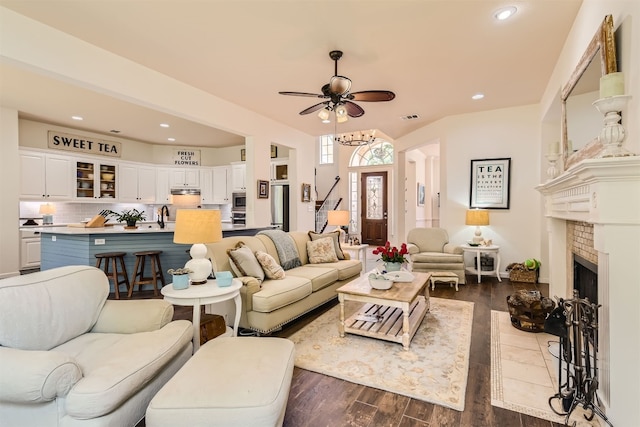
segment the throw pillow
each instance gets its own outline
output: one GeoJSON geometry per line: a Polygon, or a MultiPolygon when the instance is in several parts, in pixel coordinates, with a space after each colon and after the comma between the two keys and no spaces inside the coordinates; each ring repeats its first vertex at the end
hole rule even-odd
{"type": "Polygon", "coordinates": [[[264,279],[264,272],[251,249],[242,242],[238,242],[235,249],[226,250],[230,260],[231,268],[237,276],[248,276],[255,277],[261,283],[264,279]]]}
{"type": "Polygon", "coordinates": [[[335,252],[333,239],[329,236],[324,238],[307,242],[307,250],[310,264],[328,263],[331,262],[337,262],[338,258],[335,252]]]}
{"type": "Polygon", "coordinates": [[[258,261],[262,267],[267,278],[280,280],[285,278],[285,272],[283,268],[277,262],[272,256],[265,252],[260,251],[256,251],[255,255],[258,261]]]}
{"type": "Polygon", "coordinates": [[[312,241],[324,238],[331,237],[333,240],[334,247],[334,251],[336,255],[339,260],[344,260],[345,258],[344,254],[340,246],[340,238],[341,234],[340,230],[336,230],[328,233],[323,233],[321,234],[310,231],[307,233],[312,241]]]}

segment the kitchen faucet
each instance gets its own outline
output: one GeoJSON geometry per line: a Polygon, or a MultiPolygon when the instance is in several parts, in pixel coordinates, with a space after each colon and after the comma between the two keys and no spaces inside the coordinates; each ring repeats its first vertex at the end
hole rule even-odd
{"type": "Polygon", "coordinates": [[[166,212],[166,218],[169,219],[169,211],[167,206],[165,205],[163,205],[160,209],[160,217],[157,222],[162,230],[163,228],[164,230],[165,227],[164,216],[166,212]]]}

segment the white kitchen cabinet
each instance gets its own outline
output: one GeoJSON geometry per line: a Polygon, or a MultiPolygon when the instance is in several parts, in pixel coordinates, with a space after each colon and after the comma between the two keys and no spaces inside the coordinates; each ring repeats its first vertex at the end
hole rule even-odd
{"type": "Polygon", "coordinates": [[[171,188],[176,188],[185,187],[194,188],[199,187],[199,169],[189,169],[178,168],[174,169],[170,169],[170,184],[171,188]]]}
{"type": "Polygon", "coordinates": [[[232,191],[246,191],[246,164],[231,164],[232,180],[232,191]]]}
{"type": "Polygon", "coordinates": [[[117,162],[113,161],[97,161],[92,159],[76,158],[74,162],[75,174],[76,199],[88,200],[94,200],[115,199],[118,193],[119,189],[117,166],[117,162]]]}
{"type": "Polygon", "coordinates": [[[214,204],[213,187],[213,170],[210,168],[204,168],[199,170],[199,178],[201,194],[201,204],[214,204]]]}
{"type": "Polygon", "coordinates": [[[119,167],[118,176],[119,189],[118,196],[118,201],[123,202],[131,202],[154,203],[156,196],[156,172],[155,168],[139,164],[132,164],[120,163],[119,167]]]}
{"type": "Polygon", "coordinates": [[[213,204],[231,204],[231,166],[220,166],[213,168],[213,204]]]}
{"type": "Polygon", "coordinates": [[[34,200],[68,200],[73,198],[73,182],[74,170],[71,158],[64,156],[34,152],[20,152],[20,198],[34,200]]]}
{"type": "Polygon", "coordinates": [[[288,181],[288,159],[278,159],[280,160],[275,160],[271,162],[271,182],[284,182],[288,181]]]}
{"type": "Polygon", "coordinates": [[[155,203],[160,204],[166,204],[171,202],[171,197],[170,190],[171,186],[170,181],[170,170],[166,168],[156,168],[156,194],[155,203]]]}

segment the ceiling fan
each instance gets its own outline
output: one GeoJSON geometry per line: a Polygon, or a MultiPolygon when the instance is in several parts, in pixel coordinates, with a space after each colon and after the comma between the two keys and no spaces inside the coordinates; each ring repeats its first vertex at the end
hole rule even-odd
{"type": "Polygon", "coordinates": [[[346,116],[353,117],[360,117],[365,114],[363,109],[352,101],[374,102],[389,101],[393,100],[396,96],[393,92],[386,90],[370,90],[366,91],[350,92],[352,80],[344,76],[338,75],[338,60],[342,57],[343,51],[335,50],[329,53],[330,58],[335,62],[335,67],[334,76],[330,79],[329,83],[324,85],[321,90],[323,94],[317,94],[302,92],[281,91],[279,94],[285,95],[309,97],[328,99],[303,110],[298,114],[305,115],[321,109],[327,110],[327,118],[330,111],[335,111],[339,122],[346,120],[346,116]],[[342,116],[345,120],[339,120],[342,116]]]}

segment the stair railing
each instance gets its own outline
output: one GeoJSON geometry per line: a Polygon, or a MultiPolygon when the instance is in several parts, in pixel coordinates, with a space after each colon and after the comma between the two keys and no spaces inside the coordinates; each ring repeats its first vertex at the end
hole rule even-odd
{"type": "Polygon", "coordinates": [[[333,195],[334,191],[337,187],[337,185],[341,178],[337,175],[334,182],[332,186],[329,190],[321,205],[316,209],[315,220],[315,226],[316,232],[321,233],[325,230],[327,225],[328,219],[328,210],[334,210],[338,207],[342,200],[343,199],[334,194],[333,195]]]}

